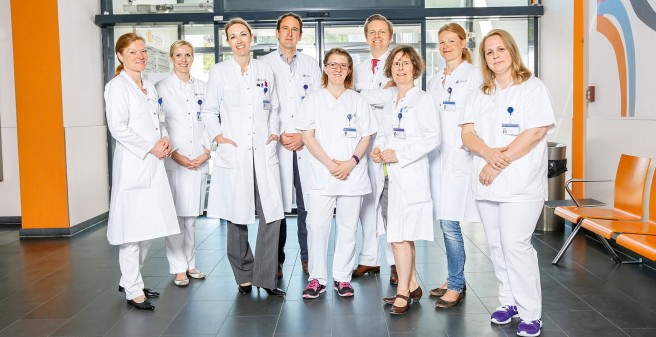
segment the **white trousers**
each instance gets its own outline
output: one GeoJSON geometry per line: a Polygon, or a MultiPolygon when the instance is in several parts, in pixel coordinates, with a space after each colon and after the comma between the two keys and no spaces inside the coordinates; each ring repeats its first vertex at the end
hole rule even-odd
{"type": "Polygon", "coordinates": [[[362,233],[363,237],[362,248],[358,258],[358,263],[362,265],[371,266],[380,266],[383,249],[385,250],[387,265],[394,265],[394,259],[391,244],[387,243],[385,234],[377,238],[377,221],[380,217],[381,207],[375,208],[375,193],[371,193],[364,196],[361,208],[359,214],[360,223],[362,224],[362,233]],[[382,244],[385,248],[381,248],[382,244]]]}
{"type": "Polygon", "coordinates": [[[166,237],[166,252],[171,274],[183,273],[189,270],[195,269],[195,226],[197,217],[182,217],[178,216],[178,221],[180,228],[180,234],[171,235],[166,237]]]}
{"type": "Polygon", "coordinates": [[[144,287],[144,283],[140,271],[143,265],[149,249],[151,245],[151,240],[138,242],[126,243],[119,245],[119,262],[121,273],[121,278],[119,282],[120,286],[124,287],[127,301],[144,295],[143,289],[144,287]]]}
{"type": "Polygon", "coordinates": [[[476,203],[485,229],[490,253],[496,277],[500,283],[498,296],[501,305],[517,305],[520,317],[524,320],[528,321],[540,319],[542,307],[540,275],[537,254],[531,243],[531,238],[543,207],[543,202],[514,203],[485,201],[478,200],[476,203]]]}
{"type": "Polygon", "coordinates": [[[306,221],[308,236],[308,254],[309,280],[318,279],[320,284],[327,285],[327,251],[334,209],[337,208],[335,217],[336,221],[335,249],[333,263],[333,280],[340,282],[350,282],[353,267],[355,260],[355,242],[359,213],[362,201],[362,196],[335,196],[309,195],[306,201],[306,207],[308,214],[306,221]]]}

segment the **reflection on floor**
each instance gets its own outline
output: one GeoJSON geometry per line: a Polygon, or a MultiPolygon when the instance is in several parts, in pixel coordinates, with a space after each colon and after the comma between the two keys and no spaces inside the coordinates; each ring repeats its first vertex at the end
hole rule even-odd
{"type": "MultiPolygon", "coordinates": [[[[314,336],[515,336],[517,321],[501,328],[489,322],[489,315],[498,304],[496,297],[497,284],[487,252],[485,234],[480,224],[465,224],[467,297],[461,305],[445,311],[436,311],[426,291],[445,280],[447,268],[440,226],[435,226],[436,242],[417,242],[418,273],[425,296],[404,316],[390,316],[380,298],[395,293],[389,282],[389,267],[383,266],[380,276],[367,276],[353,282],[356,297],[347,299],[336,296],[331,289],[314,301],[302,300],[301,293],[307,281],[302,271],[296,239],[295,218],[289,218],[288,225],[287,260],[284,265],[284,277],[278,285],[289,293],[285,298],[274,298],[254,290],[250,295],[239,295],[226,255],[226,226],[213,219],[200,219],[196,233],[198,268],[208,274],[207,280],[193,281],[188,288],[179,288],[173,285],[166,258],[163,239],[155,240],[142,272],[147,286],[161,292],[161,297],[153,301],[157,308],[154,312],[133,310],[116,290],[119,276],[118,249],[106,243],[106,226],[97,226],[71,239],[40,239],[18,240],[16,227],[0,227],[0,336],[314,336]]],[[[563,232],[547,233],[536,232],[533,242],[540,258],[543,299],[543,336],[656,336],[656,271],[648,267],[633,265],[615,265],[595,241],[580,235],[558,266],[549,264],[564,239],[563,232]]],[[[253,239],[258,227],[250,226],[253,239]]]]}

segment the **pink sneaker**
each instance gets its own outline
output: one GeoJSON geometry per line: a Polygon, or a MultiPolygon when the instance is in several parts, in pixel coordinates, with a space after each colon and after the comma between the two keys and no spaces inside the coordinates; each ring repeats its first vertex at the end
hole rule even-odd
{"type": "Polygon", "coordinates": [[[327,288],[323,285],[321,285],[317,279],[312,279],[308,284],[303,292],[303,298],[306,299],[314,299],[318,298],[320,294],[325,292],[327,288]]]}
{"type": "Polygon", "coordinates": [[[336,290],[338,295],[342,297],[349,297],[354,296],[354,290],[351,285],[350,282],[341,282],[335,281],[334,284],[334,290],[336,290]]]}

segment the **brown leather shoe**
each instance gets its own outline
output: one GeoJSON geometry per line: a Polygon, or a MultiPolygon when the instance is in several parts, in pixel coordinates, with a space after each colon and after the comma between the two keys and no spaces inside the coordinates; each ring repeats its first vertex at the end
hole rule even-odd
{"type": "Polygon", "coordinates": [[[277,277],[278,279],[282,279],[283,277],[283,265],[284,264],[280,263],[278,265],[277,277]]]}
{"type": "MultiPolygon", "coordinates": [[[[445,289],[439,287],[429,291],[429,296],[432,297],[440,298],[441,297],[446,293],[448,289],[445,288],[445,289]]],[[[466,292],[466,285],[464,285],[462,292],[466,292]]]]}
{"type": "Polygon", "coordinates": [[[398,274],[395,265],[391,265],[391,271],[390,280],[390,284],[394,285],[398,285],[398,274]]]}
{"type": "Polygon", "coordinates": [[[439,299],[439,300],[435,302],[435,308],[437,309],[441,308],[446,309],[453,307],[457,305],[463,301],[465,296],[465,292],[464,291],[459,293],[458,297],[453,301],[446,301],[442,299],[439,299]]]}
{"type": "Polygon", "coordinates": [[[302,261],[302,266],[303,270],[306,275],[309,275],[308,262],[309,261],[302,261]]]}
{"type": "Polygon", "coordinates": [[[358,265],[356,269],[352,271],[352,278],[358,278],[363,276],[367,273],[376,274],[380,273],[380,267],[378,266],[374,266],[358,265]]]}
{"type": "Polygon", "coordinates": [[[406,300],[406,305],[401,307],[393,305],[391,309],[390,310],[390,314],[397,315],[404,314],[409,310],[410,304],[411,301],[409,297],[402,295],[398,294],[394,297],[399,298],[406,300]]]}
{"type": "MultiPolygon", "coordinates": [[[[410,292],[409,296],[412,300],[413,302],[415,301],[419,301],[421,298],[423,294],[421,287],[419,287],[413,291],[410,292]]],[[[387,304],[393,304],[395,300],[396,297],[386,297],[382,300],[387,304]]]]}

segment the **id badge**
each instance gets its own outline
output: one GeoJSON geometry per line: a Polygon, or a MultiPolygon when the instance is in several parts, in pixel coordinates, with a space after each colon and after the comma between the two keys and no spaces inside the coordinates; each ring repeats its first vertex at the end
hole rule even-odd
{"type": "Polygon", "coordinates": [[[520,129],[519,124],[509,123],[507,124],[502,124],[502,134],[507,135],[515,136],[519,135],[520,131],[520,129]]]}
{"type": "Polygon", "coordinates": [[[347,138],[356,138],[357,136],[357,129],[355,128],[350,128],[346,127],[348,128],[343,128],[344,136],[347,138]]]}
{"type": "Polygon", "coordinates": [[[442,106],[442,110],[445,111],[456,111],[456,103],[452,101],[443,101],[442,106]]]}
{"type": "Polygon", "coordinates": [[[405,133],[405,129],[403,128],[393,128],[393,136],[396,138],[401,139],[405,139],[406,135],[405,133]]]}
{"type": "Polygon", "coordinates": [[[166,116],[164,112],[160,110],[158,113],[158,118],[160,123],[162,124],[166,123],[166,116]]]}
{"type": "Polygon", "coordinates": [[[197,121],[202,121],[201,114],[201,113],[199,110],[197,113],[197,121]]]}
{"type": "Polygon", "coordinates": [[[271,104],[269,100],[263,100],[263,109],[266,110],[271,110],[271,104]]]}

